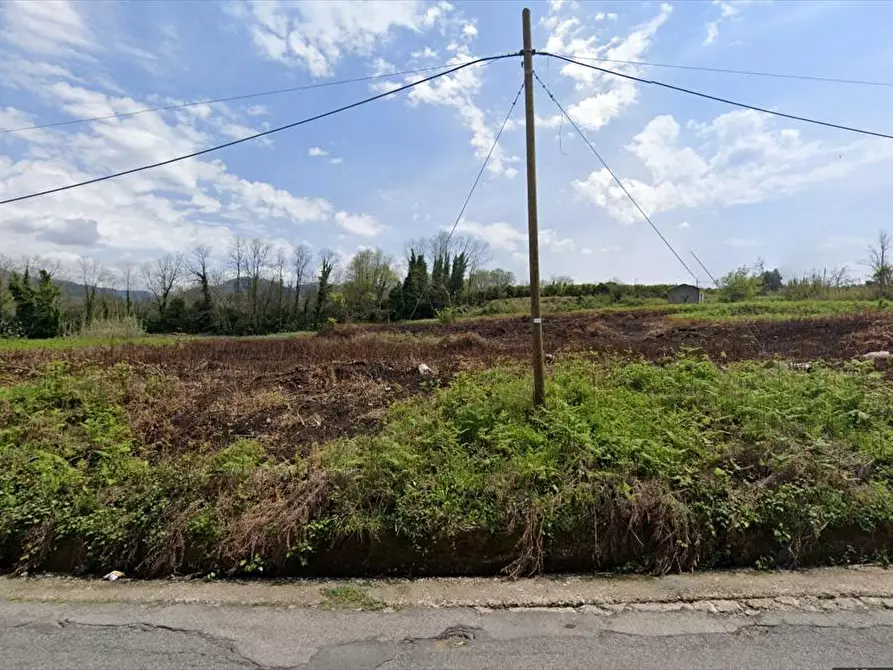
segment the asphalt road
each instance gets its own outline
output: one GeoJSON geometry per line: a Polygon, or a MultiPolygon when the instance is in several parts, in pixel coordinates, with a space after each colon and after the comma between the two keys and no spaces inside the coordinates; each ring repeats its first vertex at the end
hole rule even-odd
{"type": "Polygon", "coordinates": [[[840,666],[893,666],[893,610],[883,608],[828,612],[778,611],[747,615],[689,611],[658,612],[638,611],[604,615],[564,609],[518,611],[463,608],[410,608],[392,612],[351,612],[230,605],[74,604],[0,601],[0,665],[4,668],[67,668],[152,669],[293,667],[298,668],[507,668],[806,668],[810,670],[840,666]]]}

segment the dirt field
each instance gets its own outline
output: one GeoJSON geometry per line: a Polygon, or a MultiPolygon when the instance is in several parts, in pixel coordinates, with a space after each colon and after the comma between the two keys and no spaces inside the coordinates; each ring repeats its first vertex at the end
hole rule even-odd
{"type": "MultiPolygon", "coordinates": [[[[488,366],[500,360],[526,358],[529,350],[529,323],[526,318],[511,317],[443,324],[369,326],[339,331],[326,335],[257,339],[203,339],[166,346],[125,345],[66,351],[32,350],[0,353],[0,384],[28,375],[35,366],[50,360],[69,360],[73,365],[129,363],[151,374],[160,373],[171,387],[160,398],[134,398],[128,405],[133,420],[150,442],[172,451],[224,444],[239,436],[261,440],[271,454],[287,459],[329,439],[370,431],[392,402],[420,393],[449,380],[457,371],[488,366]],[[417,371],[419,363],[429,365],[434,374],[424,376],[417,371]]],[[[574,314],[549,317],[545,324],[546,353],[599,352],[658,360],[684,348],[702,351],[718,361],[780,357],[795,361],[848,359],[871,350],[893,349],[893,318],[867,314],[797,321],[689,322],[670,319],[659,311],[574,314]]]]}

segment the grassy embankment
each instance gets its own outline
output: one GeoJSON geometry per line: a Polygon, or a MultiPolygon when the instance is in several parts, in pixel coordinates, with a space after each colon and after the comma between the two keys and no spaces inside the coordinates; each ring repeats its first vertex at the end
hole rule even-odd
{"type": "MultiPolygon", "coordinates": [[[[542,309],[545,314],[558,314],[574,312],[605,313],[648,311],[658,311],[674,318],[693,320],[716,320],[729,321],[759,319],[797,319],[886,310],[876,300],[800,300],[796,301],[768,298],[732,303],[711,301],[700,304],[669,304],[664,300],[643,300],[630,304],[605,305],[587,298],[563,297],[551,297],[542,299],[542,309]]],[[[492,301],[482,308],[472,308],[463,318],[494,317],[529,313],[529,298],[512,298],[492,301]]]]}
{"type": "Polygon", "coordinates": [[[147,398],[165,398],[173,381],[160,373],[121,364],[111,369],[55,363],[38,374],[0,389],[0,563],[3,569],[98,571],[114,569],[145,576],[197,571],[221,574],[487,572],[531,573],[543,569],[666,571],[734,565],[768,566],[887,559],[893,550],[893,387],[865,364],[837,370],[816,365],[809,374],[774,363],[740,363],[721,368],[706,360],[682,358],[661,365],[576,358],[558,362],[550,374],[548,408],[532,411],[527,368],[509,366],[457,377],[450,385],[393,405],[375,432],[306,449],[300,444],[288,462],[270,457],[261,441],[235,440],[219,449],[176,450],[145,418],[147,398]]]}

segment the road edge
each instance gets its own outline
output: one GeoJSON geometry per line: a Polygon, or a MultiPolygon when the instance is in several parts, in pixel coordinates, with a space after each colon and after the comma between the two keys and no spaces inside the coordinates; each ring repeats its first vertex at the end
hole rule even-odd
{"type": "Polygon", "coordinates": [[[497,578],[446,578],[361,580],[213,581],[197,579],[171,579],[158,581],[81,579],[64,576],[0,577],[0,600],[31,602],[101,603],[130,603],[147,605],[194,604],[290,607],[319,607],[329,609],[392,609],[416,607],[472,607],[489,609],[574,608],[607,613],[626,610],[663,611],[690,609],[712,612],[735,612],[791,608],[812,611],[882,607],[893,609],[893,571],[876,565],[773,572],[743,571],[693,573],[660,577],[566,575],[517,580],[497,578]]]}

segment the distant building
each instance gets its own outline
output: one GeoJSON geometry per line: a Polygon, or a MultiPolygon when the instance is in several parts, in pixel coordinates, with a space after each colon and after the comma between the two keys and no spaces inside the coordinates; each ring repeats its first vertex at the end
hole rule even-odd
{"type": "Polygon", "coordinates": [[[671,304],[697,304],[703,302],[703,292],[699,287],[687,284],[680,284],[669,289],[668,294],[668,299],[671,304]]]}

